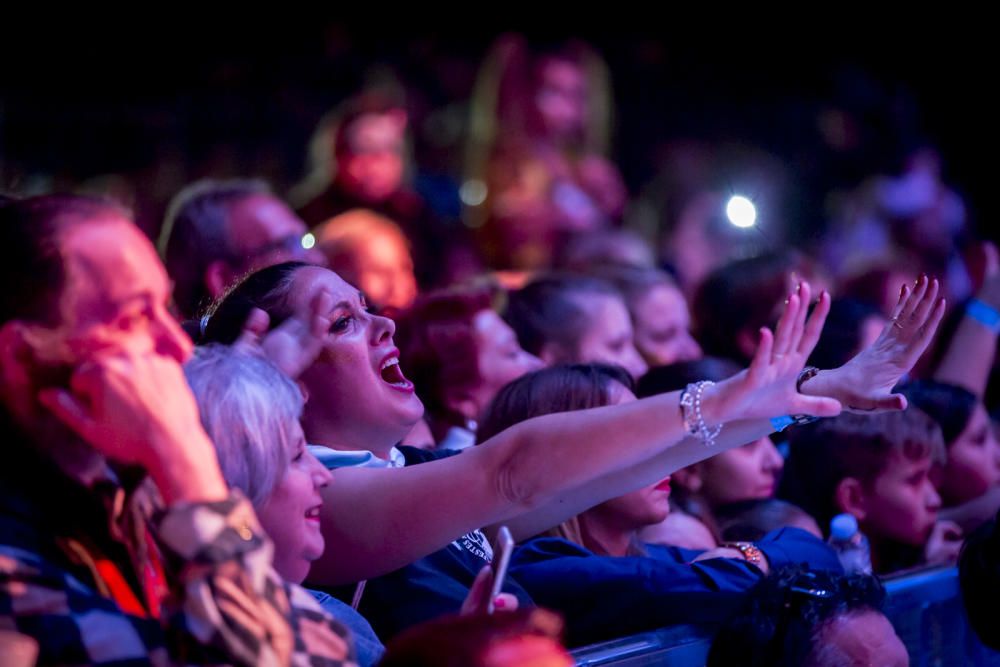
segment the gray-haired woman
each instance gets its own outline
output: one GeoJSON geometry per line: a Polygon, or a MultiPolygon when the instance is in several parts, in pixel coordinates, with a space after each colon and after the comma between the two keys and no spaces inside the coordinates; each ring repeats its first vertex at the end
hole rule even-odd
{"type": "MultiPolygon", "coordinates": [[[[264,528],[274,542],[274,569],[288,581],[301,584],[308,573],[311,562],[324,553],[324,539],[320,529],[321,489],[329,483],[331,475],[308,450],[299,421],[303,405],[303,397],[298,387],[269,361],[248,351],[214,345],[196,349],[196,355],[185,365],[185,373],[197,400],[203,426],[214,442],[223,474],[229,486],[239,489],[250,499],[264,528]]],[[[368,622],[351,607],[328,595],[316,594],[326,611],[352,630],[360,665],[372,665],[379,659],[384,649],[368,622]]]]}

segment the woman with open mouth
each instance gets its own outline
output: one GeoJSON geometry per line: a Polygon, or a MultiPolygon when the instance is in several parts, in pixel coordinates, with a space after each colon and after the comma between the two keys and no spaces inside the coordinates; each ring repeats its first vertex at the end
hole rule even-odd
{"type": "Polygon", "coordinates": [[[776,330],[761,329],[759,349],[749,369],[728,380],[616,406],[541,417],[524,422],[457,456],[402,451],[396,445],[423,414],[423,408],[403,370],[393,340],[394,322],[369,311],[363,295],[330,270],[294,262],[270,267],[247,277],[214,307],[205,330],[206,341],[231,343],[250,332],[263,336],[261,343],[308,395],[302,418],[306,441],[330,450],[330,466],[366,461],[388,467],[440,459],[396,470],[338,468],[323,495],[322,528],[330,548],[311,566],[308,581],[326,586],[344,585],[393,572],[434,599],[408,604],[409,596],[397,597],[390,619],[369,619],[384,638],[407,625],[446,611],[457,611],[476,572],[491,559],[488,544],[477,532],[483,526],[506,522],[517,540],[533,536],[590,507],[659,480],[679,468],[773,432],[772,418],[790,415],[832,416],[840,413],[842,401],[884,408],[902,407],[890,389],[926,347],[944,310],[934,280],[903,290],[896,311],[902,326],[888,326],[881,340],[840,369],[823,372],[798,391],[797,378],[821,331],[830,298],[824,293],[808,318],[809,289],[804,283],[790,297],[776,330]],[[448,563],[434,562],[417,580],[398,569],[441,551],[449,553],[448,563]],[[807,395],[813,386],[822,386],[824,396],[807,395]],[[687,397],[687,406],[679,410],[682,393],[687,397]],[[282,348],[281,339],[295,340],[282,348]]]}

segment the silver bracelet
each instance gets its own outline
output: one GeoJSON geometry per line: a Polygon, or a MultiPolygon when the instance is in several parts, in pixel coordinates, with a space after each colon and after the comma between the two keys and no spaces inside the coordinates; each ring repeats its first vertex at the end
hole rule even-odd
{"type": "Polygon", "coordinates": [[[699,437],[705,446],[713,446],[716,438],[722,430],[722,424],[717,425],[713,431],[709,429],[704,419],[701,409],[701,400],[705,389],[716,384],[710,381],[700,381],[688,385],[681,395],[680,400],[680,406],[685,427],[690,435],[699,437]]]}

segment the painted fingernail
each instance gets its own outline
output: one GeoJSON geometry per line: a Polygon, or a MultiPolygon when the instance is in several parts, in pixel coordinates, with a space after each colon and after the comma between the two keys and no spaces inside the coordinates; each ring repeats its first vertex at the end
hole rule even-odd
{"type": "Polygon", "coordinates": [[[494,603],[495,608],[504,608],[506,605],[506,600],[502,597],[499,596],[495,598],[494,603]]]}

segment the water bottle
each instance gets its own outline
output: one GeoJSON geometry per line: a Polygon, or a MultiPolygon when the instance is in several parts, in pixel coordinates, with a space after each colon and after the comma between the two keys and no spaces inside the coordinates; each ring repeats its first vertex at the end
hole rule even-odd
{"type": "Polygon", "coordinates": [[[831,519],[829,544],[836,553],[846,574],[871,574],[872,570],[869,543],[863,534],[859,531],[857,519],[849,514],[840,514],[831,519]]]}

